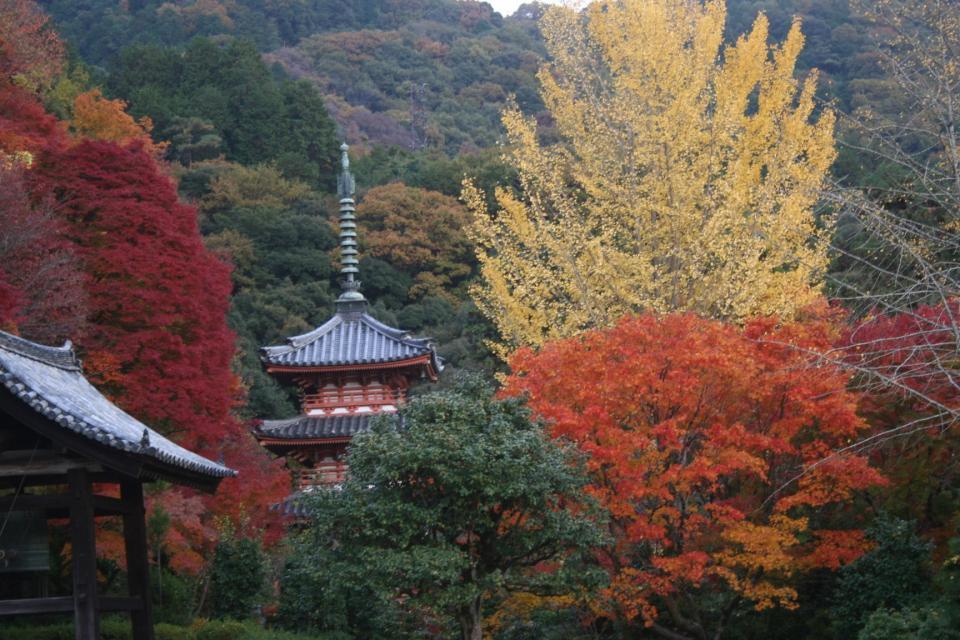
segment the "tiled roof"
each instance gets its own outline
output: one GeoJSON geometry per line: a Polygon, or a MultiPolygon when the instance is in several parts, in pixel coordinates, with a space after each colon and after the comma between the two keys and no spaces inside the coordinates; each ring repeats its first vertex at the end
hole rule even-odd
{"type": "Polygon", "coordinates": [[[430,340],[426,338],[413,338],[408,332],[385,325],[365,312],[351,313],[338,313],[322,325],[307,333],[286,339],[288,344],[264,347],[261,351],[263,361],[269,365],[305,367],[380,364],[407,360],[421,356],[430,355],[435,371],[440,371],[442,365],[430,340]]]}
{"type": "Polygon", "coordinates": [[[284,498],[281,502],[271,505],[270,511],[276,512],[284,516],[295,518],[307,518],[311,516],[311,510],[309,504],[309,493],[298,492],[284,498]]]}
{"type": "Polygon", "coordinates": [[[69,342],[62,347],[49,347],[0,331],[0,385],[35,411],[68,430],[108,447],[157,462],[166,467],[174,467],[214,478],[236,475],[234,471],[177,445],[137,420],[112,403],[86,380],[69,342]]]}
{"type": "Polygon", "coordinates": [[[304,415],[284,420],[266,420],[255,430],[258,437],[291,440],[333,438],[350,437],[368,428],[371,418],[378,414],[364,413],[362,414],[340,414],[321,416],[308,416],[304,415]]]}

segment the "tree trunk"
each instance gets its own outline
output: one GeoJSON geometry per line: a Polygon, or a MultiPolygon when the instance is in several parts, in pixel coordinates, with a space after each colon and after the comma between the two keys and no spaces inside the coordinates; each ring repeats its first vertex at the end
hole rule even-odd
{"type": "Polygon", "coordinates": [[[476,597],[469,605],[462,608],[458,617],[461,628],[461,640],[483,640],[481,605],[481,597],[476,597]]]}

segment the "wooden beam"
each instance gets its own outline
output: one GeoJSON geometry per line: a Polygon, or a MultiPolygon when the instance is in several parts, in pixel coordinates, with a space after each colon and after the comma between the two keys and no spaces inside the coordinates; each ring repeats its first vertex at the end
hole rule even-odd
{"type": "Polygon", "coordinates": [[[4,458],[0,454],[0,477],[40,476],[65,474],[73,468],[83,468],[90,472],[98,472],[104,470],[101,465],[93,461],[67,458],[62,456],[46,456],[34,459],[4,458]]]}
{"type": "MultiPolygon", "coordinates": [[[[74,598],[70,596],[56,597],[4,600],[0,600],[0,616],[34,614],[59,613],[66,613],[74,611],[74,598]]],[[[120,611],[133,612],[142,610],[142,602],[140,598],[118,597],[104,597],[99,599],[99,611],[120,611]]]]}
{"type": "MultiPolygon", "coordinates": [[[[66,487],[68,481],[66,473],[61,474],[13,477],[0,477],[0,488],[13,488],[39,486],[53,486],[60,485],[66,487]]],[[[112,472],[107,471],[105,472],[88,472],[88,476],[91,482],[95,484],[118,484],[122,475],[112,472]]]]}
{"type": "MultiPolygon", "coordinates": [[[[0,514],[9,510],[22,511],[45,511],[49,517],[64,517],[69,516],[71,505],[72,496],[60,494],[48,495],[21,495],[15,497],[12,495],[0,496],[0,514]]],[[[94,509],[94,516],[108,516],[121,515],[126,512],[127,507],[120,499],[107,496],[92,495],[91,499],[94,509]]]]}
{"type": "Polygon", "coordinates": [[[86,471],[82,469],[74,469],[68,473],[70,492],[70,526],[72,549],[73,588],[75,640],[99,640],[99,614],[97,605],[96,578],[96,562],[93,497],[92,488],[86,471]]]}
{"type": "Polygon", "coordinates": [[[138,640],[154,640],[151,592],[145,522],[145,513],[142,483],[136,480],[130,479],[121,482],[121,500],[125,507],[123,522],[123,528],[127,566],[128,587],[131,598],[141,603],[141,608],[131,611],[132,636],[138,640]]]}
{"type": "Polygon", "coordinates": [[[96,515],[123,515],[129,511],[128,505],[118,498],[100,495],[93,495],[92,498],[96,515]]]}
{"type": "Polygon", "coordinates": [[[74,600],[72,596],[59,597],[38,598],[7,600],[0,600],[0,616],[12,615],[69,612],[73,611],[74,607],[74,600]]]}
{"type": "Polygon", "coordinates": [[[71,497],[70,495],[25,495],[21,494],[16,496],[12,495],[8,495],[0,497],[0,511],[16,510],[21,511],[43,511],[57,509],[69,509],[71,497]]]}

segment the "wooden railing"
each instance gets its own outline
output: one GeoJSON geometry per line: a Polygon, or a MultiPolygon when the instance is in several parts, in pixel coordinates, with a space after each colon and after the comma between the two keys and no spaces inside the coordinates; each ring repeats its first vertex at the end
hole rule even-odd
{"type": "Polygon", "coordinates": [[[299,490],[303,490],[313,486],[336,484],[342,482],[345,478],[347,467],[344,461],[323,461],[316,463],[316,467],[309,469],[302,469],[297,472],[297,485],[299,490]]]}
{"type": "Polygon", "coordinates": [[[376,410],[380,407],[389,405],[396,406],[403,402],[403,394],[387,387],[377,385],[365,387],[344,387],[332,389],[324,389],[316,393],[302,395],[302,404],[305,412],[315,409],[328,410],[338,408],[347,408],[359,406],[369,406],[376,410]]]}

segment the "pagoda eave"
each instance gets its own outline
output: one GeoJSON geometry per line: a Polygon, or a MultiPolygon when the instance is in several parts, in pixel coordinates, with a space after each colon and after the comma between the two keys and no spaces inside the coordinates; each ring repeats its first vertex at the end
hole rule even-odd
{"type": "Polygon", "coordinates": [[[426,375],[431,381],[435,381],[439,378],[430,353],[412,358],[388,362],[347,364],[339,365],[313,365],[315,366],[265,364],[267,373],[292,374],[309,374],[314,373],[318,374],[361,371],[369,371],[399,369],[424,365],[426,375]]]}
{"type": "Polygon", "coordinates": [[[270,448],[287,448],[291,447],[333,445],[342,444],[349,444],[353,436],[345,436],[325,438],[313,438],[295,439],[275,438],[259,436],[254,434],[260,444],[265,447],[270,448]]]}

